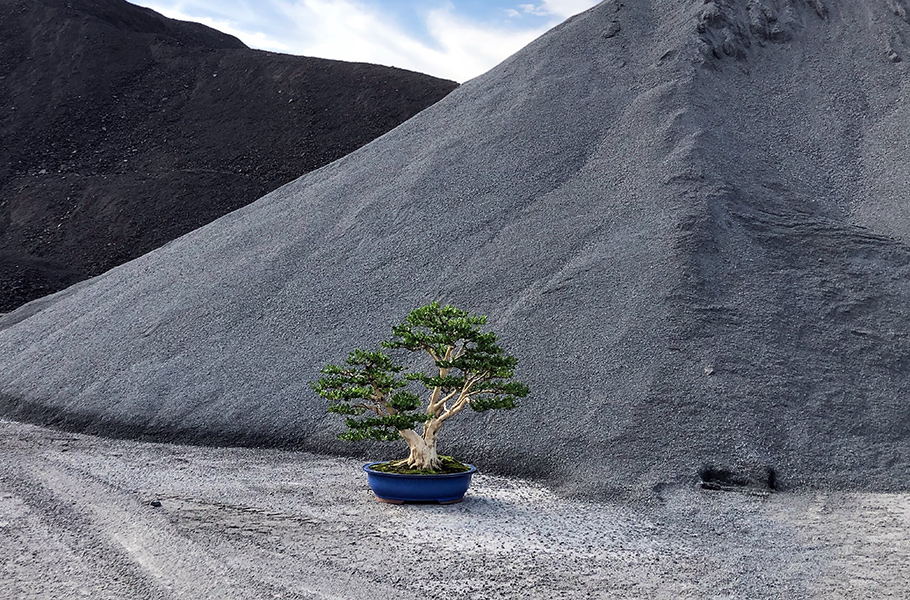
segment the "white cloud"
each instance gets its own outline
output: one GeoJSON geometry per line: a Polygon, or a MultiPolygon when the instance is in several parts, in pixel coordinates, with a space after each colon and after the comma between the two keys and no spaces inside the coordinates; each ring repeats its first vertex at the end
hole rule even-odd
{"type": "Polygon", "coordinates": [[[311,56],[329,57],[341,60],[365,62],[412,68],[413,58],[426,54],[421,43],[381,14],[350,0],[306,0],[288,1],[276,1],[276,6],[294,27],[296,34],[293,44],[294,53],[311,56]]]}
{"type": "MultiPolygon", "coordinates": [[[[239,23],[235,19],[220,18],[204,15],[208,11],[203,1],[202,6],[198,6],[191,2],[174,2],[168,3],[145,0],[142,5],[172,19],[197,22],[238,38],[250,47],[266,50],[286,53],[291,52],[291,47],[272,36],[239,23]]],[[[244,23],[251,23],[245,19],[244,23]]],[[[241,12],[238,16],[244,16],[241,12]]]]}
{"type": "Polygon", "coordinates": [[[588,9],[597,4],[600,0],[543,0],[538,4],[522,4],[518,5],[524,12],[530,14],[538,16],[555,16],[564,19],[588,9]]]}
{"type": "Polygon", "coordinates": [[[538,6],[533,4],[520,4],[519,7],[524,13],[533,15],[538,16],[548,16],[553,14],[542,5],[538,6]]]}
{"type": "Polygon", "coordinates": [[[443,57],[446,62],[458,67],[461,80],[478,75],[488,70],[544,33],[550,26],[545,25],[537,29],[516,31],[492,28],[461,19],[452,13],[450,7],[430,12],[427,22],[428,30],[443,49],[443,57]]]}
{"type": "Polygon", "coordinates": [[[395,66],[464,82],[484,72],[543,33],[549,26],[531,30],[513,31],[473,22],[457,15],[451,5],[426,12],[424,23],[430,39],[426,41],[408,31],[375,9],[351,0],[285,0],[276,4],[288,18],[295,23],[300,35],[293,47],[294,53],[395,66]]]}
{"type": "Polygon", "coordinates": [[[469,18],[452,0],[414,0],[405,3],[404,9],[414,11],[419,18],[405,26],[382,4],[387,0],[132,0],[172,18],[197,21],[238,37],[251,47],[293,54],[400,67],[462,82],[485,72],[565,18],[596,4],[598,0],[543,0],[533,3],[516,4],[510,9],[492,9],[492,14],[469,18]],[[509,19],[501,20],[504,13],[509,19]]]}

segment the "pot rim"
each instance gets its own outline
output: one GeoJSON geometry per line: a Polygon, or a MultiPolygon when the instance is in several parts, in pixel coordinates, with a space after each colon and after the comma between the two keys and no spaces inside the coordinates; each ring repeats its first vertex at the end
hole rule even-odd
{"type": "Polygon", "coordinates": [[[384,477],[412,479],[429,478],[437,479],[448,478],[458,478],[472,475],[477,472],[477,468],[472,464],[464,463],[470,470],[457,473],[423,474],[409,474],[389,473],[373,470],[371,467],[378,464],[382,464],[389,461],[376,461],[367,464],[362,467],[363,471],[370,475],[384,477]]]}

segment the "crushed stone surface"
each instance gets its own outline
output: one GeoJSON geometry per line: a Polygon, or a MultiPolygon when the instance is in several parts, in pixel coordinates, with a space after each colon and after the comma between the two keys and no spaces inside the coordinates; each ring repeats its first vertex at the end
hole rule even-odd
{"type": "Polygon", "coordinates": [[[7,599],[68,598],[439,598],[491,599],[506,598],[903,598],[910,582],[910,494],[812,492],[758,494],[711,492],[686,487],[666,488],[649,504],[608,504],[566,499],[535,482],[478,474],[462,504],[389,506],[373,499],[357,461],[287,451],[186,446],[111,440],[0,420],[0,588],[7,599]]]}

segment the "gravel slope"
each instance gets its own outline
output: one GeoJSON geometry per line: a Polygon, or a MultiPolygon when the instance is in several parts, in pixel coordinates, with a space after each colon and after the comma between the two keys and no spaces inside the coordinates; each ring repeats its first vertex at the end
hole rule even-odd
{"type": "Polygon", "coordinates": [[[0,320],[0,411],[11,417],[104,434],[221,444],[266,444],[332,452],[379,453],[378,448],[345,446],[333,439],[340,425],[308,387],[318,368],[359,346],[372,346],[414,306],[438,298],[490,316],[490,324],[520,361],[518,374],[533,390],[522,408],[509,414],[468,415],[450,427],[443,450],[472,462],[482,455],[491,471],[544,478],[564,493],[600,498],[652,496],[664,485],[694,485],[702,475],[719,486],[894,491],[910,489],[910,337],[906,326],[910,296],[910,222],[902,218],[908,123],[901,39],[910,39],[910,27],[895,2],[768,0],[752,3],[655,0],[647,3],[606,2],[569,21],[385,136],[225,217],[127,265],[0,320]]]}
{"type": "Polygon", "coordinates": [[[649,505],[631,506],[568,501],[530,482],[479,474],[462,504],[389,506],[372,500],[357,462],[273,450],[219,449],[117,441],[57,432],[0,420],[0,589],[17,600],[53,598],[345,598],[593,598],[901,598],[910,584],[910,498],[907,494],[815,493],[752,495],[669,488],[649,505]]]}

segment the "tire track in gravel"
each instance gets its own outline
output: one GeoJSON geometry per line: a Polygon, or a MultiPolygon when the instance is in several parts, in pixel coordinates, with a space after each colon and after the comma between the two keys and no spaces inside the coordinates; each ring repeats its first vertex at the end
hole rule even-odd
{"type": "MultiPolygon", "coordinates": [[[[159,599],[184,596],[218,598],[227,597],[212,584],[234,579],[225,567],[206,557],[195,544],[173,532],[166,520],[152,513],[153,508],[85,474],[50,460],[35,461],[20,456],[16,461],[5,461],[0,476],[3,486],[24,504],[33,521],[39,523],[47,536],[57,539],[67,549],[68,559],[81,562],[93,575],[107,597],[159,599]]],[[[233,588],[242,587],[235,580],[233,588]]]]}
{"type": "MultiPolygon", "coordinates": [[[[15,424],[0,422],[11,427],[0,435],[0,598],[33,599],[86,597],[107,599],[168,600],[172,598],[231,599],[293,598],[307,600],[362,600],[394,596],[402,600],[417,598],[351,568],[355,557],[337,537],[338,525],[320,518],[236,502],[227,502],[185,494],[163,493],[138,486],[150,464],[165,471],[178,460],[169,454],[161,456],[162,446],[133,445],[33,428],[18,430],[15,424]],[[124,458],[123,449],[134,456],[124,458]]],[[[206,489],[207,473],[193,475],[194,484],[206,489]]]]}
{"type": "Polygon", "coordinates": [[[784,598],[852,599],[904,598],[910,579],[910,497],[904,494],[816,491],[812,493],[707,491],[686,486],[661,488],[656,503],[632,505],[582,502],[564,498],[533,482],[479,474],[463,504],[449,506],[425,505],[390,506],[376,502],[366,488],[358,461],[266,449],[200,447],[142,443],[72,434],[0,420],[0,599],[97,598],[103,599],[254,598],[445,600],[545,599],[738,598],[778,600],[784,598]]]}

